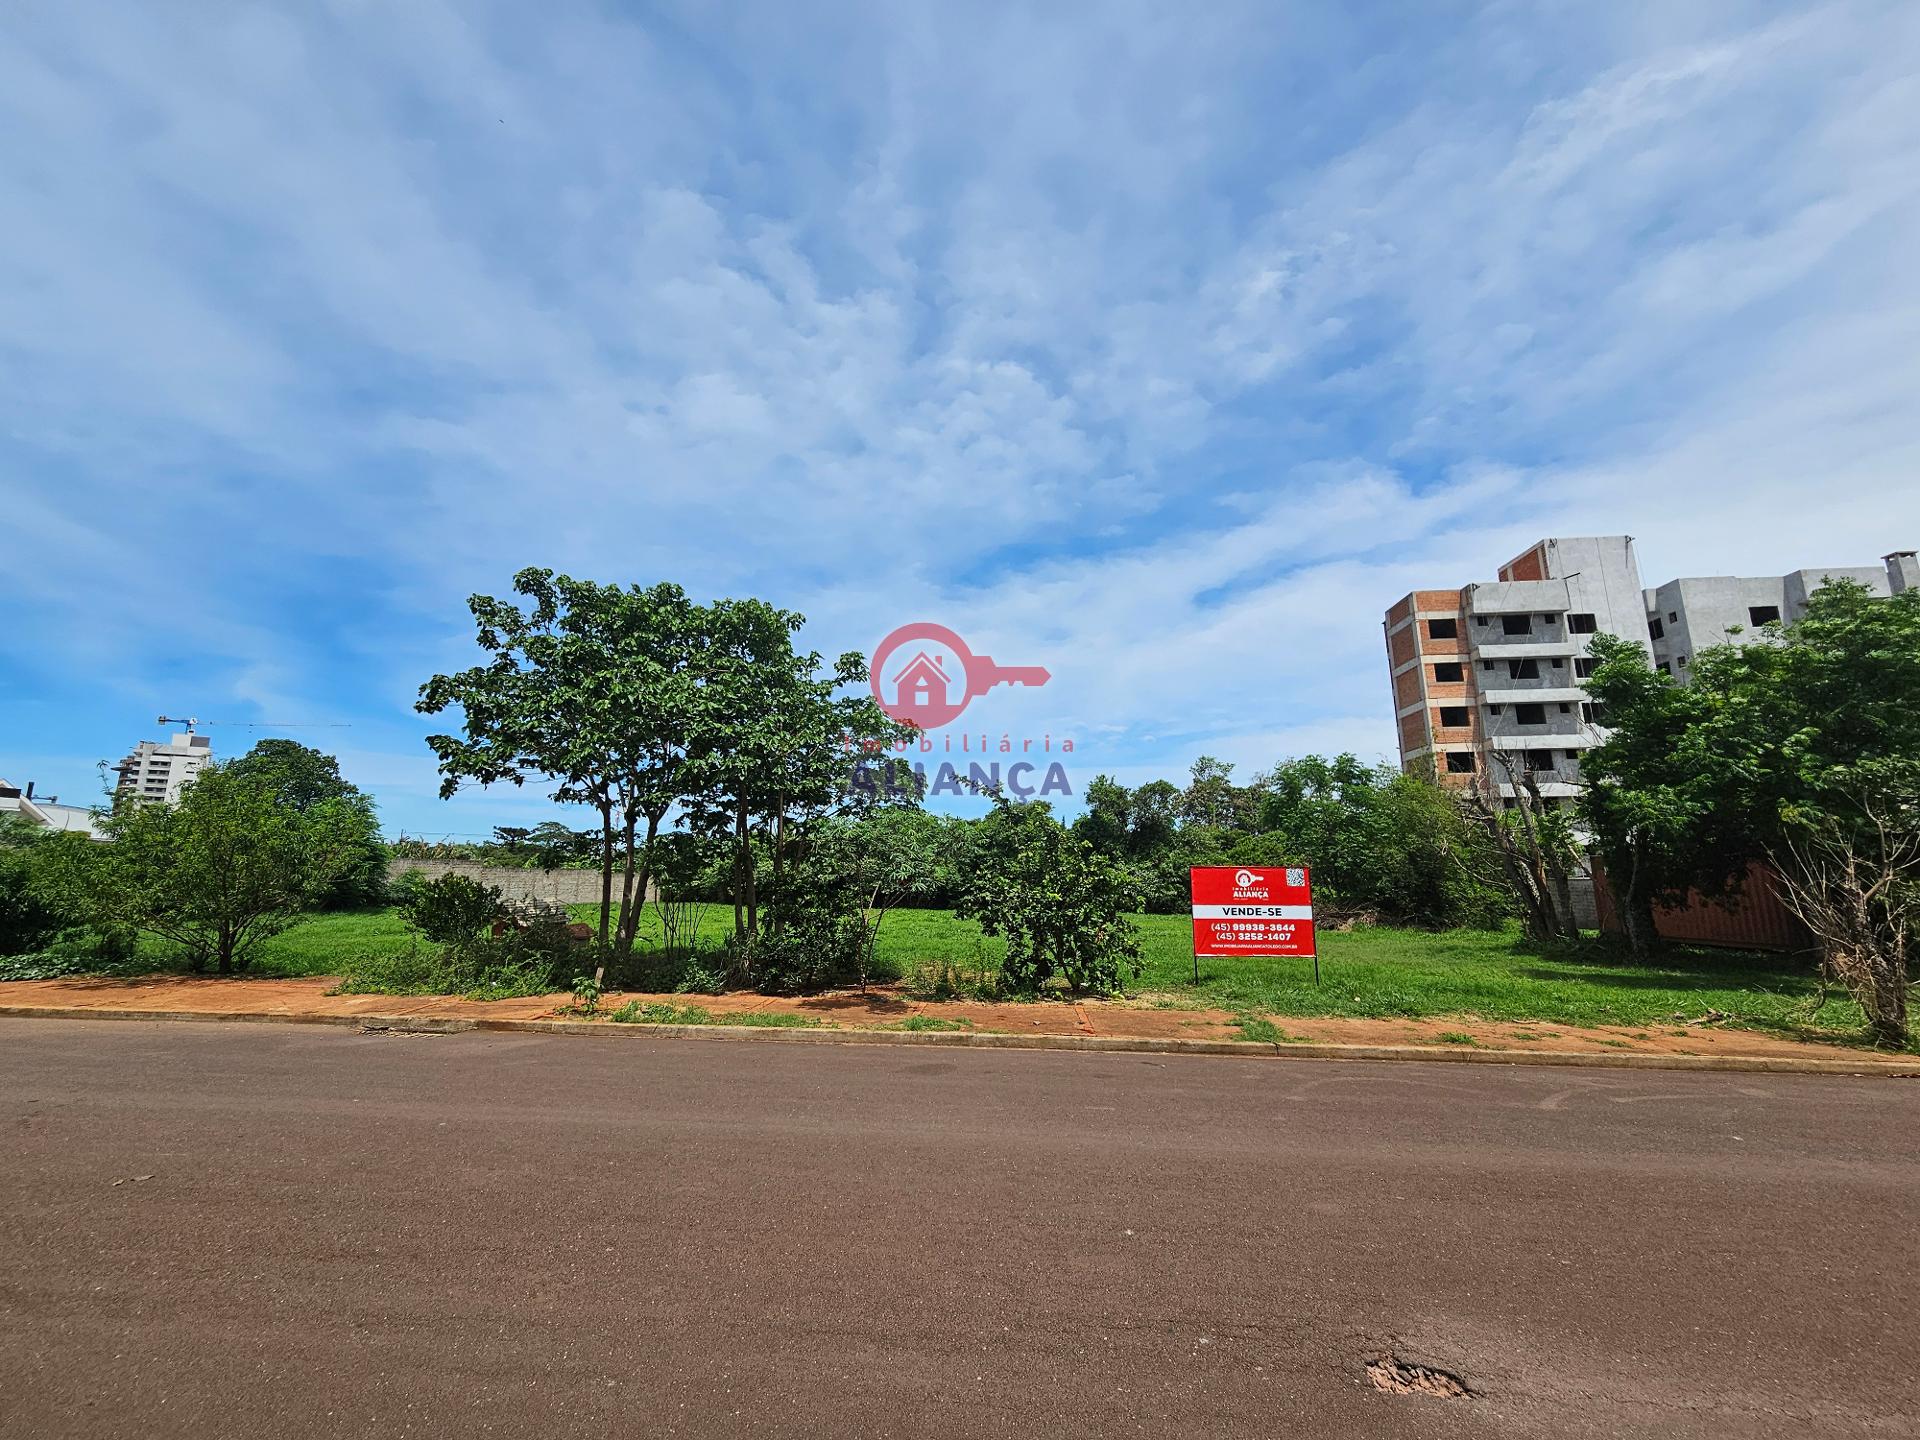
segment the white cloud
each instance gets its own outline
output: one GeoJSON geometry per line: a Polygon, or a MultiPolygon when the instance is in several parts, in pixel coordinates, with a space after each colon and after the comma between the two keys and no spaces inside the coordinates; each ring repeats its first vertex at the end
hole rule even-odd
{"type": "MultiPolygon", "coordinates": [[[[995,653],[1053,666],[1049,688],[979,702],[989,728],[1073,730],[1092,739],[1084,763],[1128,772],[1210,748],[1257,769],[1261,746],[1379,750],[1392,739],[1378,616],[1405,589],[1481,577],[1543,533],[1635,533],[1649,578],[1862,561],[1920,538],[1916,385],[1920,16],[1898,4],[1822,5],[1746,26],[1709,10],[1648,4],[1537,18],[1504,6],[1385,39],[1332,8],[884,8],[841,19],[769,6],[650,30],[635,20],[422,4],[398,12],[346,2],[316,13],[36,10],[0,40],[0,119],[18,140],[0,150],[0,455],[9,488],[0,572],[23,615],[0,658],[37,687],[229,705],[352,718],[367,756],[409,755],[426,727],[407,710],[422,675],[465,659],[460,599],[530,563],[765,596],[815,615],[819,648],[863,647],[906,618],[942,618],[995,653]],[[159,640],[123,619],[187,606],[193,622],[159,640]]],[[[380,781],[425,816],[431,773],[379,760],[380,781]]]]}

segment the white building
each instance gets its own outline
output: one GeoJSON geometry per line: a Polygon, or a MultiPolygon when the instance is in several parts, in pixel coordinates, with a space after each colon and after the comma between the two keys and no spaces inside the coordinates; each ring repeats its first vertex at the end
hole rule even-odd
{"type": "Polygon", "coordinates": [[[210,738],[190,732],[174,735],[168,744],[142,740],[128,757],[113,768],[120,774],[116,793],[171,804],[177,800],[182,790],[211,759],[210,738]]]}
{"type": "Polygon", "coordinates": [[[1793,623],[1804,613],[1809,596],[1828,578],[1854,580],[1882,598],[1920,587],[1920,566],[1913,551],[1894,551],[1878,567],[1818,567],[1774,577],[1695,577],[1643,588],[1631,536],[1546,538],[1500,568],[1498,580],[1449,589],[1413,591],[1388,610],[1384,625],[1403,768],[1436,771],[1442,783],[1466,787],[1484,775],[1511,804],[1514,769],[1529,771],[1543,794],[1566,802],[1579,793],[1581,756],[1607,734],[1583,687],[1594,663],[1588,649],[1591,635],[1609,633],[1643,646],[1658,667],[1684,682],[1698,649],[1748,637],[1771,620],[1793,623]]]}
{"type": "Polygon", "coordinates": [[[1706,647],[1755,638],[1754,632],[1772,620],[1792,624],[1805,612],[1808,598],[1826,579],[1849,579],[1882,598],[1920,586],[1914,551],[1886,555],[1881,566],[1802,569],[1777,577],[1742,577],[1724,576],[1681,578],[1645,591],[1645,607],[1655,664],[1663,671],[1685,680],[1694,655],[1706,647]]]}
{"type": "Polygon", "coordinates": [[[36,796],[31,781],[24,789],[0,778],[0,816],[16,816],[25,823],[46,829],[84,833],[95,839],[104,838],[97,825],[94,812],[86,807],[60,804],[56,796],[36,796]]]}

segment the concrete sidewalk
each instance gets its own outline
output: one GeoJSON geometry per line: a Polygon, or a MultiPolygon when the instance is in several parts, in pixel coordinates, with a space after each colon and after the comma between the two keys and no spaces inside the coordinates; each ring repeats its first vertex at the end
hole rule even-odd
{"type": "MultiPolygon", "coordinates": [[[[1629,1057],[1663,1058],[1679,1068],[1745,1059],[1770,1068],[1803,1062],[1808,1069],[1920,1069],[1918,1058],[1802,1041],[1755,1031],[1676,1023],[1637,1027],[1579,1027],[1542,1022],[1493,1022],[1461,1017],[1414,1019],[1284,1018],[1274,1020],[1281,1040],[1252,1043],[1234,1015],[1215,1009],[1177,1009],[1138,1001],[942,1002],[916,1000],[894,986],[793,998],[742,993],[711,995],[607,993],[595,1025],[628,1001],[701,1009],[720,1023],[748,1014],[801,1016],[832,1032],[898,1031],[915,1017],[943,1021],[980,1036],[1058,1037],[1063,1045],[1091,1042],[1246,1043],[1250,1053],[1346,1047],[1505,1059],[1584,1056],[1603,1064],[1629,1057]]],[[[132,979],[77,978],[0,983],[0,1015],[84,1017],[443,1021],[490,1024],[578,1020],[565,993],[480,1003],[450,996],[332,995],[333,979],[227,979],[159,975],[132,979]]]]}

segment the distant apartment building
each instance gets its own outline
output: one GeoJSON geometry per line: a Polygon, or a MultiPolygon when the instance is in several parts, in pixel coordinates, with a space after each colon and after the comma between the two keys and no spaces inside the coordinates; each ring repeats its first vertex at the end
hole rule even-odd
{"type": "Polygon", "coordinates": [[[113,767],[120,776],[116,789],[116,794],[172,803],[178,800],[181,791],[211,760],[210,737],[189,733],[173,735],[170,744],[142,740],[122,762],[113,767]]]}
{"type": "Polygon", "coordinates": [[[1444,783],[1466,786],[1482,775],[1501,797],[1512,799],[1517,771],[1530,771],[1542,794],[1565,802],[1579,792],[1581,755],[1605,737],[1604,725],[1582,687],[1594,664],[1587,651],[1591,635],[1605,632],[1642,645],[1656,665],[1684,681],[1695,652],[1776,619],[1791,623],[1804,611],[1807,598],[1827,577],[1853,579],[1882,596],[1920,587],[1914,551],[1894,552],[1878,567],[1813,568],[1767,578],[1711,577],[1681,579],[1653,588],[1642,587],[1631,536],[1544,539],[1499,569],[1499,580],[1409,593],[1387,611],[1384,625],[1402,766],[1410,770],[1433,769],[1444,783]]]}

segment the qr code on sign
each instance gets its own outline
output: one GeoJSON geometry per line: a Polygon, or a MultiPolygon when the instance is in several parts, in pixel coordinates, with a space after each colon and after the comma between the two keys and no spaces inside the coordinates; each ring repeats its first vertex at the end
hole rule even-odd
{"type": "Polygon", "coordinates": [[[1286,885],[1290,888],[1301,888],[1307,884],[1305,868],[1291,867],[1286,870],[1286,885]]]}

